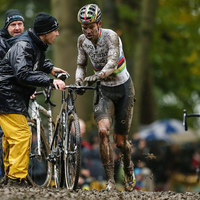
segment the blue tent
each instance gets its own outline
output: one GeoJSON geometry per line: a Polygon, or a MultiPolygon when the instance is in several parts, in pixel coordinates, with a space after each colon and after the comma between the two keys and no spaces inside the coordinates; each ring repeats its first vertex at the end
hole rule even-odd
{"type": "Polygon", "coordinates": [[[160,120],[156,121],[139,131],[139,135],[141,139],[142,138],[148,141],[157,140],[163,140],[169,142],[171,141],[170,134],[180,134],[185,132],[182,122],[176,119],[166,119],[164,120],[160,120]]]}

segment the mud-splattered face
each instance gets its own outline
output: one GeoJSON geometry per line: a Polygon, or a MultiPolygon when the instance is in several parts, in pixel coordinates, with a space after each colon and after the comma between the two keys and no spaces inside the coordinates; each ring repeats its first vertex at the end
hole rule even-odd
{"type": "Polygon", "coordinates": [[[87,39],[91,41],[94,45],[96,44],[98,40],[99,30],[101,26],[102,21],[101,23],[101,21],[97,23],[85,24],[81,24],[83,34],[85,35],[87,39]]]}

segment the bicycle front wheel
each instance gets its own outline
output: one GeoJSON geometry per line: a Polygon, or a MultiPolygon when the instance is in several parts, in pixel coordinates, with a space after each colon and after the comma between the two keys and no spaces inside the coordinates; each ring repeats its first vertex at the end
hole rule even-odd
{"type": "Polygon", "coordinates": [[[76,113],[72,113],[68,118],[66,121],[67,125],[67,131],[64,143],[64,159],[65,171],[65,175],[66,185],[67,189],[72,190],[76,190],[78,185],[78,181],[80,173],[81,161],[81,142],[80,129],[79,120],[76,113]]]}
{"type": "Polygon", "coordinates": [[[55,151],[57,156],[56,157],[56,162],[54,164],[54,176],[55,184],[56,188],[61,188],[63,187],[64,179],[64,174],[63,169],[64,169],[63,152],[61,143],[62,141],[59,135],[60,134],[58,134],[55,139],[53,146],[53,151],[55,151]]]}
{"type": "Polygon", "coordinates": [[[52,175],[52,164],[46,160],[50,152],[50,150],[47,138],[46,137],[42,125],[40,128],[40,146],[38,146],[37,129],[36,122],[33,120],[28,120],[28,123],[31,130],[32,136],[30,150],[30,154],[28,171],[28,175],[27,177],[29,182],[34,186],[40,186],[42,187],[47,186],[47,188],[50,184],[52,175]],[[41,151],[41,155],[38,154],[38,147],[40,147],[41,151]]]}

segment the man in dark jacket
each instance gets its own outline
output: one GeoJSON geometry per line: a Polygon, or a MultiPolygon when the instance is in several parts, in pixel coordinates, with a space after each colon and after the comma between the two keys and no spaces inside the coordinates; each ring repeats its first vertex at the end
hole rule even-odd
{"type": "Polygon", "coordinates": [[[59,25],[57,20],[51,15],[42,12],[35,17],[34,28],[23,33],[18,37],[14,37],[9,41],[12,46],[7,53],[0,64],[0,125],[2,128],[4,133],[3,142],[3,155],[5,168],[5,172],[8,177],[8,185],[23,185],[27,176],[28,172],[30,141],[31,133],[27,121],[29,98],[35,91],[36,87],[46,87],[53,84],[57,90],[58,88],[61,90],[65,89],[65,83],[60,80],[50,78],[47,74],[50,73],[54,76],[56,72],[65,73],[67,72],[59,68],[54,67],[50,62],[45,62],[45,52],[48,46],[52,44],[57,36],[59,35],[58,30],[59,25]]]}
{"type": "Polygon", "coordinates": [[[12,37],[20,34],[24,32],[24,19],[20,11],[16,9],[11,9],[7,11],[5,15],[5,24],[0,30],[0,61],[2,60],[6,53],[9,48],[9,46],[7,43],[7,39],[11,38],[12,37]]]}
{"type": "MultiPolygon", "coordinates": [[[[7,11],[5,15],[5,25],[1,28],[0,33],[0,61],[1,61],[10,47],[7,42],[7,39],[20,34],[23,32],[24,32],[24,19],[20,11],[16,9],[11,9],[7,11]]],[[[2,144],[3,132],[1,128],[0,126],[0,167],[2,176],[4,174],[3,171],[4,167],[3,165],[3,161],[2,154],[3,156],[2,144]]],[[[2,181],[3,183],[3,180],[2,181]]]]}

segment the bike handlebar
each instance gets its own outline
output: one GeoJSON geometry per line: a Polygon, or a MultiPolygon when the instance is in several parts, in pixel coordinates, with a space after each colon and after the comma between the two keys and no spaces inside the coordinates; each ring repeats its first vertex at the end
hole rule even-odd
{"type": "Polygon", "coordinates": [[[87,85],[83,86],[73,85],[69,85],[65,86],[66,89],[74,91],[79,90],[84,90],[82,89],[87,90],[89,90],[87,89],[92,90],[96,90],[97,94],[97,97],[95,102],[94,105],[97,105],[99,101],[99,96],[101,96],[102,98],[101,84],[99,79],[97,82],[96,80],[96,86],[89,86],[87,85]]]}
{"type": "MultiPolygon", "coordinates": [[[[74,85],[66,85],[65,88],[66,89],[73,91],[82,90],[96,90],[97,94],[96,102],[93,104],[97,105],[99,101],[99,96],[103,97],[102,96],[100,80],[99,79],[96,83],[96,86],[88,86],[88,82],[87,85],[82,86],[74,85]]],[[[51,106],[55,107],[57,105],[52,102],[51,101],[50,99],[51,95],[51,91],[54,87],[54,85],[50,85],[46,91],[43,88],[43,91],[39,91],[34,95],[38,95],[43,94],[45,97],[45,101],[46,105],[48,102],[51,106]]],[[[65,79],[70,77],[70,75],[65,73],[56,73],[55,76],[56,77],[64,81],[65,81],[65,79]]]]}
{"type": "Polygon", "coordinates": [[[183,115],[183,126],[185,127],[185,131],[189,130],[188,129],[187,122],[187,114],[185,109],[184,108],[183,115]]]}
{"type": "MultiPolygon", "coordinates": [[[[99,79],[96,83],[96,86],[90,86],[86,85],[84,86],[70,85],[66,85],[65,88],[72,91],[80,90],[84,89],[85,90],[96,90],[97,94],[97,97],[95,102],[94,105],[97,105],[99,101],[99,96],[103,97],[102,96],[102,94],[100,81],[99,79]]],[[[47,92],[42,91],[44,92],[43,93],[45,97],[45,103],[49,103],[50,105],[55,107],[57,105],[55,104],[53,102],[52,103],[50,99],[51,95],[51,90],[54,88],[52,87],[54,86],[50,85],[47,90],[47,92]]],[[[40,91],[41,93],[43,92],[41,91],[40,91]]]]}
{"type": "Polygon", "coordinates": [[[96,86],[91,86],[85,85],[85,86],[71,85],[66,85],[65,88],[70,90],[74,90],[87,89],[85,90],[89,89],[96,90],[100,87],[100,82],[99,79],[96,83],[96,86]]]}
{"type": "Polygon", "coordinates": [[[185,127],[185,131],[189,130],[188,129],[187,122],[187,118],[192,117],[200,117],[200,114],[198,113],[191,114],[187,114],[186,110],[184,108],[183,113],[183,126],[185,127]]]}
{"type": "Polygon", "coordinates": [[[53,101],[52,103],[50,99],[51,95],[51,91],[53,87],[51,84],[48,88],[45,98],[45,103],[47,104],[48,102],[51,106],[55,107],[57,105],[53,103],[53,101]]]}
{"type": "MultiPolygon", "coordinates": [[[[47,90],[45,92],[45,89],[41,90],[43,91],[38,91],[34,94],[35,96],[40,95],[42,95],[43,94],[45,98],[45,103],[47,104],[48,102],[51,106],[55,107],[57,105],[50,101],[52,100],[50,100],[51,94],[52,86],[49,86],[47,90]]],[[[31,99],[33,100],[37,99],[35,98],[31,99]]]]}
{"type": "Polygon", "coordinates": [[[66,79],[71,77],[70,76],[68,73],[55,73],[55,77],[59,79],[60,79],[65,82],[66,79]]]}
{"type": "Polygon", "coordinates": [[[44,94],[43,91],[38,91],[33,95],[39,95],[44,94]]]}

